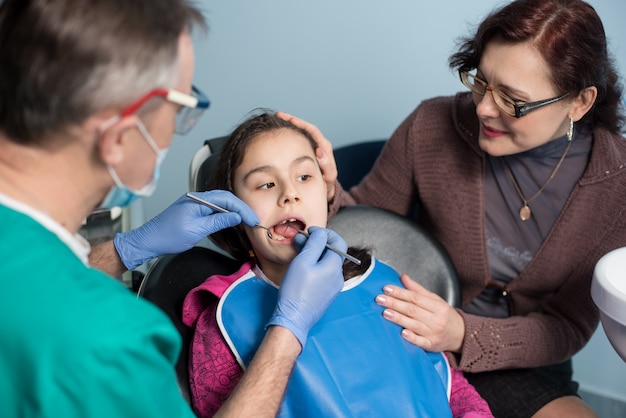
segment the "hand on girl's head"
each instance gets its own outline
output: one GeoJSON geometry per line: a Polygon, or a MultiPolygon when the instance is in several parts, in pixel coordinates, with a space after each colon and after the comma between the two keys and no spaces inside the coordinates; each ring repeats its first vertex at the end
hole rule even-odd
{"type": "Polygon", "coordinates": [[[316,155],[324,180],[327,185],[327,196],[329,201],[333,199],[335,194],[335,182],[338,176],[338,171],[334,157],[332,144],[322,133],[318,127],[302,119],[293,116],[287,113],[279,111],[276,116],[291,123],[299,128],[308,132],[311,137],[316,143],[318,147],[316,151],[316,155]]]}

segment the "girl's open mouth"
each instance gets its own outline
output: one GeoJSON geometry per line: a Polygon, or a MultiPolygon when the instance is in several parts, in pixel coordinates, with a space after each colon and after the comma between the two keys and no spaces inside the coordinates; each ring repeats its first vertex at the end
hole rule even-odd
{"type": "Polygon", "coordinates": [[[276,240],[274,241],[292,240],[295,235],[297,235],[299,230],[304,230],[305,226],[306,227],[304,223],[294,218],[286,219],[270,228],[271,232],[271,239],[276,240]]]}

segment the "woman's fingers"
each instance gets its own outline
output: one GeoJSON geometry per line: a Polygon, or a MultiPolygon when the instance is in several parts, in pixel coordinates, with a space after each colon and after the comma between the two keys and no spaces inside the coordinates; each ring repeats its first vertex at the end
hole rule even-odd
{"type": "Polygon", "coordinates": [[[331,201],[335,194],[335,184],[338,174],[336,163],[334,158],[333,149],[331,142],[327,140],[317,126],[287,113],[279,111],[275,113],[279,117],[308,132],[316,143],[318,147],[316,151],[316,155],[322,172],[323,178],[327,185],[328,189],[328,200],[331,201]]]}
{"type": "Polygon", "coordinates": [[[425,336],[431,332],[429,329],[432,322],[433,312],[428,308],[431,304],[424,296],[412,290],[405,289],[397,286],[388,285],[383,288],[384,295],[379,295],[376,299],[377,303],[386,308],[383,314],[387,319],[414,333],[425,336]]]}
{"type": "Polygon", "coordinates": [[[402,304],[405,303],[386,296],[380,296],[375,300],[383,306],[390,304],[383,312],[383,316],[388,320],[402,327],[402,335],[406,340],[427,350],[433,351],[433,343],[430,337],[432,333],[427,324],[430,321],[423,319],[419,319],[418,310],[412,305],[407,305],[403,307],[402,304]],[[387,299],[381,304],[381,298],[387,299]]]}
{"type": "Polygon", "coordinates": [[[385,308],[383,315],[386,319],[402,327],[402,336],[410,342],[430,351],[460,351],[464,334],[464,323],[461,315],[444,300],[436,294],[429,291],[406,275],[402,275],[401,280],[406,288],[388,285],[383,288],[384,294],[376,296],[376,302],[385,308]]]}

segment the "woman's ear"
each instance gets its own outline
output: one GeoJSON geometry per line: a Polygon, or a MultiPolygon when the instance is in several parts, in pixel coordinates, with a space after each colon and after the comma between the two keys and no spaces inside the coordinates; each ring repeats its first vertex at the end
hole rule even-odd
{"type": "Polygon", "coordinates": [[[589,111],[595,102],[597,95],[597,88],[593,85],[582,90],[574,100],[572,109],[570,115],[571,118],[576,122],[583,118],[585,114],[589,111]]]}
{"type": "Polygon", "coordinates": [[[130,115],[122,118],[115,116],[109,119],[100,125],[97,130],[98,138],[98,150],[101,160],[106,164],[114,166],[122,162],[124,158],[124,141],[126,132],[136,127],[136,116],[130,115]]]}

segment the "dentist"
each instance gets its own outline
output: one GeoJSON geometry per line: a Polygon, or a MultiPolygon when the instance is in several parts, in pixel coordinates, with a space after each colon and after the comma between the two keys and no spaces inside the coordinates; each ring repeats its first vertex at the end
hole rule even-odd
{"type": "MultiPolygon", "coordinates": [[[[218,214],[188,199],[179,200],[146,225],[96,249],[89,260],[90,245],[77,234],[83,220],[97,206],[123,206],[152,193],[174,132],[187,133],[209,101],[192,83],[194,59],[190,30],[206,25],[200,11],[183,0],[4,0],[0,5],[0,251],[3,261],[0,265],[0,396],[4,417],[181,417],[194,415],[177,388],[174,367],[181,347],[180,336],[165,314],[149,302],[139,299],[103,271],[115,275],[164,253],[182,251],[214,231],[238,224],[255,225],[259,219],[246,205],[228,193],[215,191],[204,196],[235,213],[218,214]],[[184,239],[170,241],[182,231],[184,239]]],[[[323,229],[312,234],[285,279],[291,285],[280,295],[273,321],[255,358],[229,402],[217,414],[223,416],[275,416],[292,367],[302,347],[295,335],[306,335],[342,287],[341,258],[334,253],[322,254],[327,241],[336,246],[341,239],[323,229]]]]}

